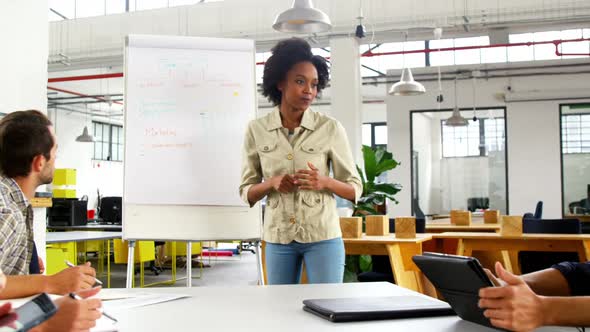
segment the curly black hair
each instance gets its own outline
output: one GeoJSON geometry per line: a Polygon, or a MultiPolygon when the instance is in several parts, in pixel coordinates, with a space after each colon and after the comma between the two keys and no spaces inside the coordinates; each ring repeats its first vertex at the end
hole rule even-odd
{"type": "Polygon", "coordinates": [[[282,93],[278,89],[278,84],[285,79],[288,71],[295,65],[301,62],[311,62],[316,68],[318,75],[318,81],[317,90],[319,94],[326,86],[329,80],[329,74],[327,62],[323,57],[312,54],[310,46],[304,39],[294,37],[289,39],[281,40],[271,49],[272,55],[266,62],[263,75],[262,94],[271,102],[276,106],[281,104],[282,93]]]}

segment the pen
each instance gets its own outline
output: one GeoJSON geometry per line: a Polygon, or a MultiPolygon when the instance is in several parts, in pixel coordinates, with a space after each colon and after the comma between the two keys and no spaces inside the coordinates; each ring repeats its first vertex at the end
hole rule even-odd
{"type": "MultiPolygon", "coordinates": [[[[65,260],[66,265],[70,267],[74,267],[76,266],[67,260],[65,260]]],[[[94,278],[96,283],[100,285],[104,285],[103,284],[99,279],[95,278],[94,278]]]]}
{"type": "MultiPolygon", "coordinates": [[[[102,315],[103,315],[111,320],[115,323],[119,321],[115,318],[109,315],[103,310],[102,311],[102,315]]],[[[82,298],[76,294],[72,292],[73,293],[69,293],[69,297],[76,300],[82,300],[82,298]]]]}

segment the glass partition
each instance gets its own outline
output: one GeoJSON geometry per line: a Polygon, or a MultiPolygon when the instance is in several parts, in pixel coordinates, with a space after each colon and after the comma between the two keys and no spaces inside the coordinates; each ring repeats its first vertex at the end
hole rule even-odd
{"type": "Polygon", "coordinates": [[[508,208],[507,187],[505,107],[492,109],[462,110],[461,115],[468,120],[467,126],[453,127],[448,126],[444,123],[452,114],[451,110],[431,111],[411,111],[412,159],[412,201],[413,212],[422,211],[426,216],[436,217],[448,215],[451,210],[458,209],[476,211],[487,209],[497,209],[506,215],[508,208]]]}
{"type": "Polygon", "coordinates": [[[579,219],[590,219],[590,204],[589,200],[590,196],[590,104],[586,103],[584,104],[569,104],[560,106],[561,140],[562,172],[562,191],[563,213],[564,217],[576,217],[579,219]]]}

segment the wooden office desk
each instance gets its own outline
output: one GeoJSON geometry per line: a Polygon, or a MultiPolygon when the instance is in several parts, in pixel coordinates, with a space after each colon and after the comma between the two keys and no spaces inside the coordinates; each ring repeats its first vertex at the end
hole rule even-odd
{"type": "Polygon", "coordinates": [[[432,239],[432,235],[428,234],[417,234],[417,237],[413,239],[397,239],[393,233],[387,236],[366,236],[364,233],[362,238],[355,239],[347,238],[343,239],[345,247],[346,254],[351,255],[385,255],[389,256],[393,274],[397,285],[422,293],[436,297],[436,293],[432,286],[423,276],[421,272],[412,260],[412,256],[417,255],[422,253],[422,243],[432,239]]]}
{"type": "MultiPolygon", "coordinates": [[[[122,232],[111,232],[89,231],[74,231],[70,232],[48,232],[46,235],[46,244],[58,243],[75,242],[80,242],[94,240],[103,240],[106,242],[107,262],[107,287],[111,288],[110,287],[110,260],[107,253],[110,253],[110,239],[122,238],[122,232]]],[[[76,247],[73,252],[77,252],[76,247]]]]}
{"type": "MultiPolygon", "coordinates": [[[[333,323],[302,310],[302,301],[306,299],[319,298],[339,298],[421,295],[389,283],[372,283],[321,284],[303,285],[217,287],[177,287],[142,289],[126,289],[125,293],[176,293],[190,296],[183,299],[128,309],[123,309],[119,312],[107,311],[119,320],[118,330],[128,332],[153,331],[183,331],[195,329],[195,325],[199,324],[209,331],[272,332],[300,332],[304,331],[323,332],[329,331],[348,332],[368,331],[373,332],[412,331],[447,332],[498,332],[496,330],[462,320],[457,316],[451,316],[342,323],[333,323]]],[[[534,331],[539,332],[576,331],[575,328],[546,327],[534,331]]],[[[104,289],[105,295],[117,290],[104,289]]],[[[105,310],[109,309],[105,303],[105,310]]]]}
{"type": "Polygon", "coordinates": [[[502,255],[503,263],[507,270],[520,275],[520,270],[518,262],[518,251],[545,251],[568,252],[577,252],[581,261],[586,262],[590,257],[590,235],[586,234],[523,234],[520,236],[503,236],[498,233],[453,232],[451,232],[431,235],[437,242],[437,246],[441,246],[440,241],[447,239],[458,239],[457,255],[471,256],[473,251],[503,251],[502,255]]]}

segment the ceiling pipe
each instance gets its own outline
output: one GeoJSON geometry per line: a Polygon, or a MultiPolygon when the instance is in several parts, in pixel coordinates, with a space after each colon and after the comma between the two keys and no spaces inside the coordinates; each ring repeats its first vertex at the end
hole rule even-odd
{"type": "MultiPolygon", "coordinates": [[[[450,51],[471,50],[504,47],[532,46],[536,45],[553,44],[555,47],[555,54],[558,56],[590,56],[590,53],[563,53],[559,50],[559,46],[564,43],[590,41],[590,38],[580,38],[578,39],[557,40],[547,41],[515,43],[510,43],[486,45],[455,47],[431,49],[409,50],[390,52],[373,52],[369,50],[361,54],[361,57],[370,57],[392,55],[398,55],[422,53],[430,53],[450,51]]],[[[102,74],[54,78],[48,79],[48,83],[71,81],[88,80],[123,77],[123,73],[111,73],[109,74],[102,74]]],[[[265,60],[260,62],[256,62],[256,65],[265,65],[265,60]]],[[[327,59],[331,57],[323,57],[327,59]]]]}
{"type": "Polygon", "coordinates": [[[101,79],[114,78],[123,77],[123,73],[111,73],[107,74],[102,74],[90,75],[76,76],[64,77],[50,78],[48,79],[48,83],[62,82],[69,81],[75,81],[88,80],[101,79]]]}
{"type": "Polygon", "coordinates": [[[114,101],[105,99],[105,98],[88,95],[73,91],[47,86],[47,89],[64,93],[75,95],[77,96],[90,98],[98,100],[102,102],[109,103],[113,103],[121,105],[123,105],[124,104],[118,101],[114,101]]]}

